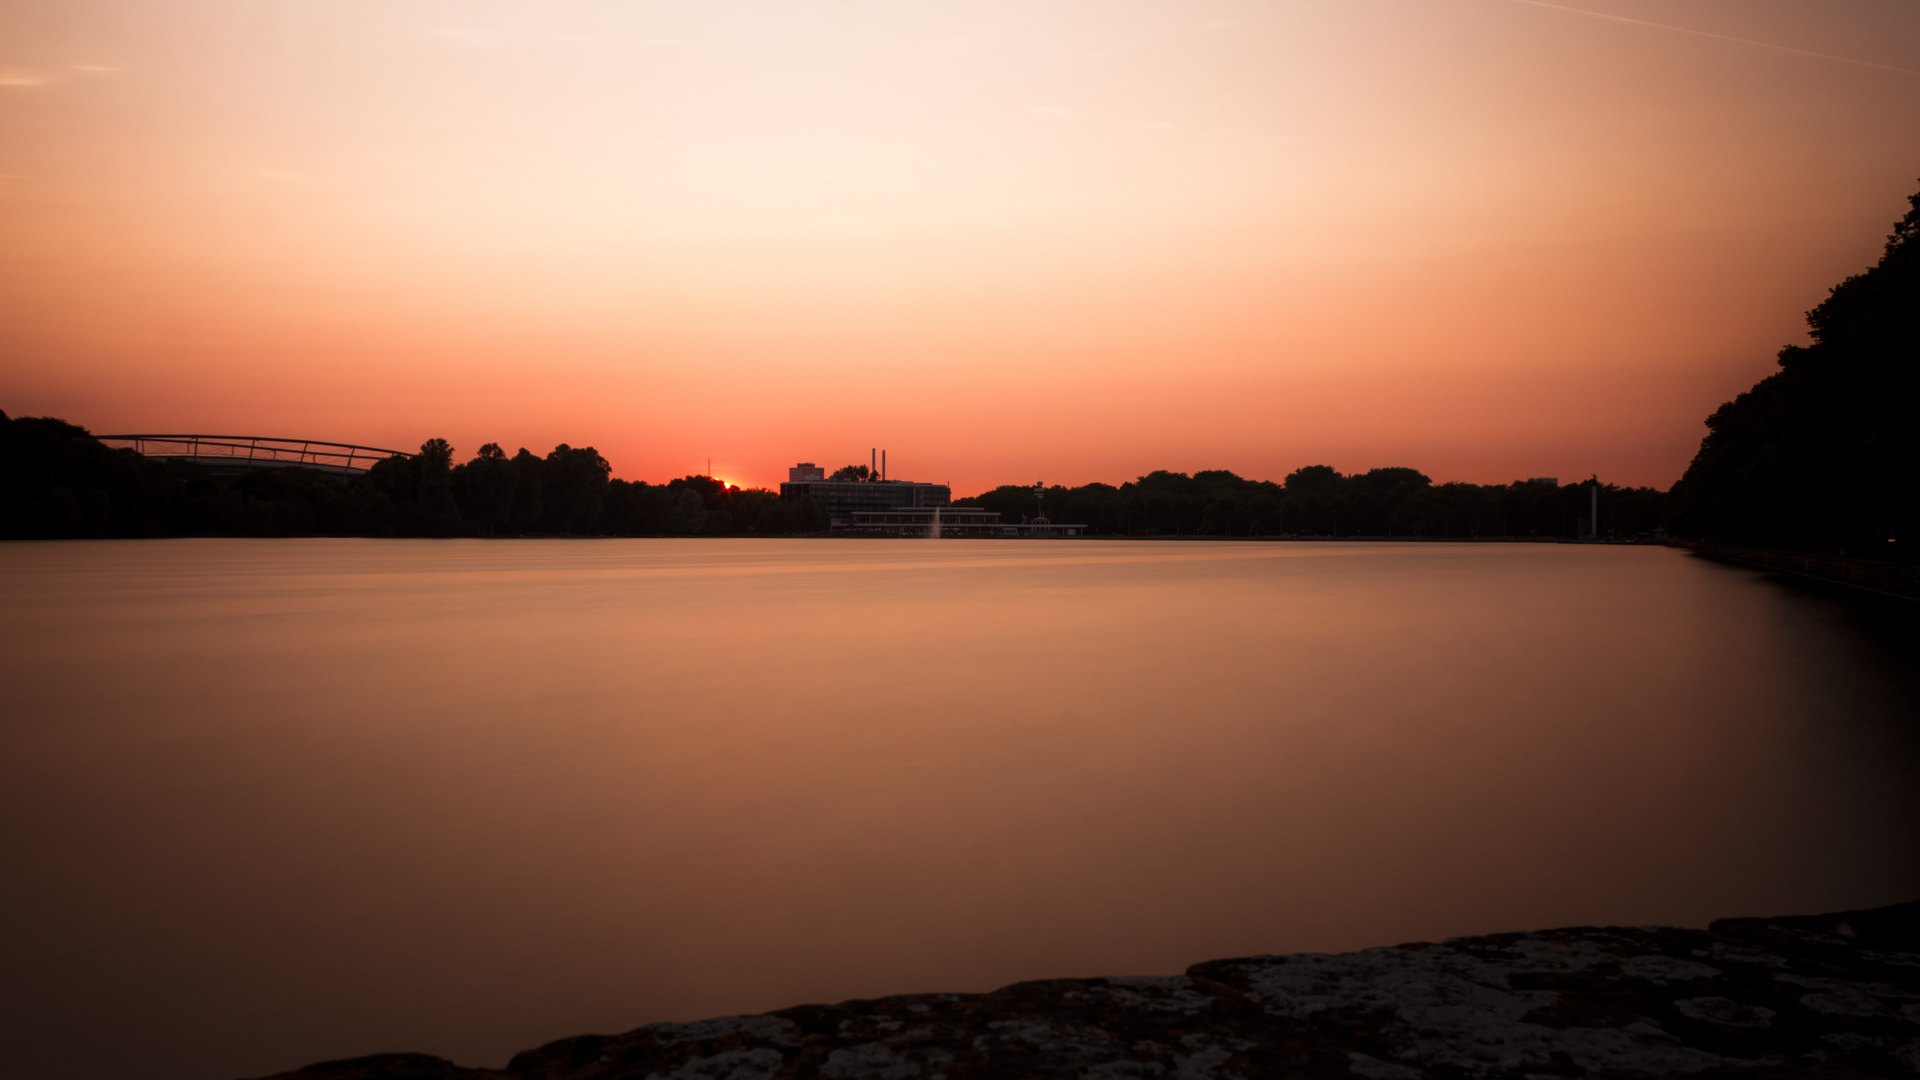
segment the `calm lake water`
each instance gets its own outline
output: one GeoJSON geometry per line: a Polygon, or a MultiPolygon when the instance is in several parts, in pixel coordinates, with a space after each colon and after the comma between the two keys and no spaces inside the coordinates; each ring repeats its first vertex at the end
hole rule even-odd
{"type": "Polygon", "coordinates": [[[557,1036],[893,992],[988,989],[1024,978],[1177,971],[1197,960],[1581,923],[1667,923],[1884,904],[1920,896],[1920,712],[1911,605],[1837,597],[1665,549],[1523,545],[1308,543],[184,540],[0,545],[0,1074],[47,1077],[231,1078],[381,1050],[418,1049],[482,1065],[557,1036]]]}

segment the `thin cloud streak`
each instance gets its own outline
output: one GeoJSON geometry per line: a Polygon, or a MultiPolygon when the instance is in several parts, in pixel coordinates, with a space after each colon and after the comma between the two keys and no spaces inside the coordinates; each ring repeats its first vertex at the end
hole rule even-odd
{"type": "Polygon", "coordinates": [[[1831,60],[1865,67],[1919,76],[1920,70],[1850,57],[1811,51],[1759,40],[1743,38],[1669,24],[1606,13],[1538,0],[1510,0],[1515,3],[1577,14],[1593,18],[1639,26],[1661,29],[1694,36],[1758,47],[1813,58],[1831,60]]]}
{"type": "MultiPolygon", "coordinates": [[[[0,87],[38,87],[55,85],[67,81],[71,78],[62,72],[48,69],[7,67],[0,69],[0,87]]],[[[78,72],[83,77],[98,77],[115,74],[119,68],[101,65],[72,64],[66,66],[65,71],[78,72]]]]}
{"type": "Polygon", "coordinates": [[[557,34],[540,34],[479,28],[431,26],[421,29],[431,36],[467,45],[488,46],[510,42],[541,44],[606,45],[623,45],[684,46],[685,42],[677,39],[623,35],[557,34]]]}
{"type": "Polygon", "coordinates": [[[34,69],[8,68],[0,70],[0,87],[30,87],[47,85],[57,80],[45,73],[34,69]]]}

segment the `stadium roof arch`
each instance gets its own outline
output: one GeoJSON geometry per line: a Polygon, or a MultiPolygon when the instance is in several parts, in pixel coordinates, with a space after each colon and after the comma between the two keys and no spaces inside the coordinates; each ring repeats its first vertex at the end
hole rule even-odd
{"type": "Polygon", "coordinates": [[[105,444],[126,446],[151,459],[188,461],[220,473],[235,473],[258,469],[303,468],[345,476],[362,475],[376,462],[392,457],[412,457],[406,451],[318,440],[251,436],[196,434],[124,434],[95,436],[105,444]]]}

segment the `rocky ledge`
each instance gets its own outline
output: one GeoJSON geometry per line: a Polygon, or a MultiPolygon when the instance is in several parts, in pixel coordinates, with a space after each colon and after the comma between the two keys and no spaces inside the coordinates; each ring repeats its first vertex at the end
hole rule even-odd
{"type": "Polygon", "coordinates": [[[568,1038],[516,1055],[504,1071],[466,1068],[426,1055],[392,1054],[314,1065],[274,1080],[612,1080],[711,1080],[1092,1077],[1114,1078],[1345,1077],[1392,1080],[1432,1077],[1879,1077],[1920,1075],[1920,903],[1830,915],[1718,921],[1705,931],[1664,927],[1563,929],[1418,943],[1338,955],[1261,956],[1199,963],[1182,976],[1069,979],[1021,983],[987,994],[922,994],[792,1008],[757,1016],[647,1025],[624,1034],[568,1038]]]}

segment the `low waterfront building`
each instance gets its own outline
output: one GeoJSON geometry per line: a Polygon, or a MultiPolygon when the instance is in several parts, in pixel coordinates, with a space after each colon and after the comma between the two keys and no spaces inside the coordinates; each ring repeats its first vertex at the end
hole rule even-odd
{"type": "Polygon", "coordinates": [[[953,507],[949,485],[886,479],[825,479],[817,466],[803,462],[789,469],[789,480],[779,485],[782,499],[808,496],[820,502],[826,510],[833,534],[914,537],[1068,537],[1085,535],[1086,525],[1054,523],[1042,515],[1018,524],[1002,522],[999,513],[974,507],[953,507]]]}
{"type": "Polygon", "coordinates": [[[874,511],[901,508],[927,508],[948,506],[951,502],[951,491],[947,485],[893,480],[790,480],[779,485],[781,498],[810,496],[823,505],[831,519],[843,519],[857,511],[874,511]]]}
{"type": "Polygon", "coordinates": [[[845,522],[833,521],[833,532],[855,535],[942,538],[1046,538],[1079,536],[1085,532],[1086,526],[1075,524],[1056,524],[1041,516],[1019,524],[1001,522],[999,512],[963,507],[854,511],[845,522]]]}

